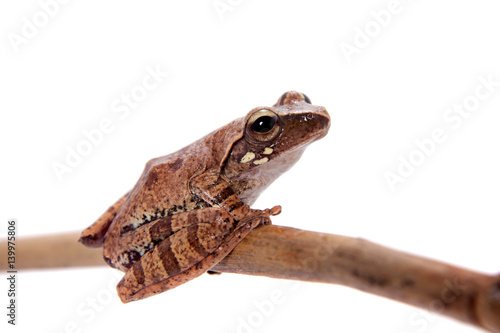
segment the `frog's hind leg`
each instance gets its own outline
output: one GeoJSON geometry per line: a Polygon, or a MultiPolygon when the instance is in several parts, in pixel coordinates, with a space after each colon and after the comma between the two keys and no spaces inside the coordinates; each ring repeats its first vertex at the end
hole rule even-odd
{"type": "Polygon", "coordinates": [[[254,228],[267,218],[262,211],[254,210],[244,219],[236,223],[232,217],[224,210],[215,208],[207,208],[203,210],[214,212],[206,215],[212,217],[211,221],[202,220],[197,223],[182,229],[162,241],[149,251],[138,261],[133,264],[119,283],[117,289],[120,299],[125,303],[148,297],[168,290],[199,276],[211,268],[221,260],[254,228]]]}
{"type": "Polygon", "coordinates": [[[128,192],[115,203],[90,226],[82,231],[82,232],[78,241],[88,247],[93,247],[95,248],[103,246],[104,236],[112,222],[118,212],[121,208],[128,197],[130,192],[128,192]]]}

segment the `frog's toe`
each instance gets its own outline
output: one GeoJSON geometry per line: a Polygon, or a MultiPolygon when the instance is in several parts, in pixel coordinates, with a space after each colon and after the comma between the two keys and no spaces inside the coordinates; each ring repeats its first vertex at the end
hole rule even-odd
{"type": "Polygon", "coordinates": [[[282,207],[279,205],[273,207],[269,210],[269,214],[272,216],[275,216],[280,214],[282,210],[282,207]]]}

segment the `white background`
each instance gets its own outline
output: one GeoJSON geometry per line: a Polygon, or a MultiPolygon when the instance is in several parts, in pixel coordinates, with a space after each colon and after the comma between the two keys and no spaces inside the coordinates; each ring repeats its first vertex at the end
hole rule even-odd
{"type": "MultiPolygon", "coordinates": [[[[229,1],[231,9],[219,15],[212,0],[200,1],[68,1],[44,23],[40,1],[2,2],[0,6],[1,170],[0,206],[1,236],[5,237],[7,218],[17,217],[20,236],[83,230],[135,183],[146,161],[178,149],[260,105],[271,105],[287,90],[303,91],[315,104],[326,106],[333,120],[329,136],[311,146],[296,166],[267,190],[254,206],[261,209],[281,203],[284,212],[273,220],[275,224],[364,238],[387,246],[488,273],[498,273],[500,175],[499,147],[500,143],[500,85],[455,129],[442,117],[450,107],[473,99],[480,76],[500,82],[499,4],[495,1],[402,1],[382,28],[371,13],[388,9],[390,1],[229,1]],[[428,140],[434,128],[443,129],[447,138],[392,192],[383,173],[398,173],[399,155],[406,159],[418,149],[415,140],[428,140]],[[97,128],[108,117],[114,126],[81,162],[59,180],[53,169],[53,162],[65,163],[68,147],[75,149],[85,138],[82,132],[97,128]],[[140,86],[149,66],[170,73],[157,88],[152,91],[127,115],[113,112],[113,102],[140,86]],[[36,20],[41,27],[17,46],[11,40],[27,33],[25,25],[36,20]],[[346,58],[340,45],[357,45],[357,52],[346,58]],[[358,33],[366,28],[372,29],[367,42],[358,33]]],[[[477,332],[471,327],[391,301],[339,286],[291,282],[237,275],[205,276],[171,291],[133,304],[121,305],[113,289],[120,275],[107,267],[97,268],[24,273],[19,276],[19,325],[8,332],[63,332],[74,325],[79,332],[137,331],[196,332],[272,332],[477,332]],[[256,304],[269,302],[272,293],[282,293],[281,303],[261,311],[256,304]],[[90,307],[90,298],[98,298],[95,308],[90,307]]],[[[3,280],[0,305],[6,303],[6,286],[3,280]]],[[[0,313],[2,332],[7,325],[3,309],[0,313]]]]}

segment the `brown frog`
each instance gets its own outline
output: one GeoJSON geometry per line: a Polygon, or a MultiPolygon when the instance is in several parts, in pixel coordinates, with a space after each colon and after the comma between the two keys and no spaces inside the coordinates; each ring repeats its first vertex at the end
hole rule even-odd
{"type": "Polygon", "coordinates": [[[111,266],[126,273],[117,286],[118,293],[123,303],[144,298],[173,288],[196,277],[209,270],[227,255],[248,233],[261,224],[270,224],[270,216],[280,214],[281,206],[263,210],[250,208],[261,192],[298,161],[308,144],[325,136],[330,126],[330,117],[324,107],[312,105],[308,97],[302,93],[291,91],[282,95],[273,107],[256,107],[245,116],[236,120],[182,149],[169,155],[150,160],[133,189],[119,200],[93,224],[82,232],[80,242],[89,247],[103,247],[104,260],[111,266]]]}

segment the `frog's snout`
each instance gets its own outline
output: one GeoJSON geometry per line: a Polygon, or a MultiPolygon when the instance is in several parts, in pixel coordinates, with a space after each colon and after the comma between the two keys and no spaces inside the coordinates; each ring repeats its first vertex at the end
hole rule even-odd
{"type": "Polygon", "coordinates": [[[316,139],[320,139],[324,137],[328,132],[330,128],[331,124],[331,120],[330,116],[325,107],[318,106],[316,111],[313,113],[307,113],[306,118],[308,122],[314,123],[314,126],[310,126],[315,129],[313,130],[318,134],[316,139]]]}
{"type": "Polygon", "coordinates": [[[287,133],[287,136],[298,143],[312,142],[322,138],[328,133],[331,123],[331,119],[329,114],[325,107],[311,104],[311,100],[305,94],[295,91],[288,91],[281,96],[276,103],[273,111],[281,115],[283,127],[283,132],[287,133]]]}

